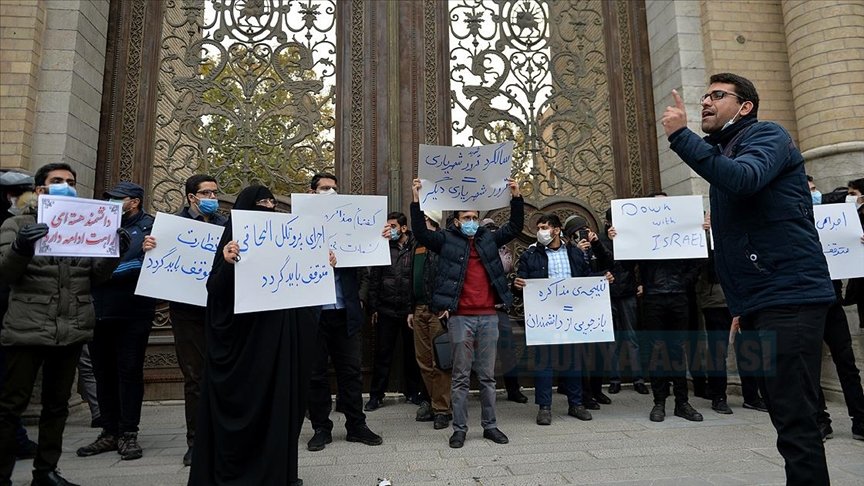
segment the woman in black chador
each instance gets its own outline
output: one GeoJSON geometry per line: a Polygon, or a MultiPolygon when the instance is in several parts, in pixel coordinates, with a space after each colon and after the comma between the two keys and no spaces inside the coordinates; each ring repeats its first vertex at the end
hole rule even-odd
{"type": "MultiPolygon", "coordinates": [[[[320,307],[312,307],[241,314],[234,314],[234,290],[235,262],[239,261],[237,244],[232,238],[232,228],[229,220],[219,245],[207,284],[208,294],[206,317],[207,364],[201,398],[189,485],[303,485],[298,478],[298,440],[305,412],[310,368],[320,307]]],[[[275,211],[275,200],[271,191],[262,186],[249,186],[238,195],[233,209],[275,211]]]]}

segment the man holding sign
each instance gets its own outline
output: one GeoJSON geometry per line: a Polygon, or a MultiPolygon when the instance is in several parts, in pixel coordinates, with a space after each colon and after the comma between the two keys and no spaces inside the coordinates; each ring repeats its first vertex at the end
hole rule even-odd
{"type": "Polygon", "coordinates": [[[777,446],[786,463],[787,484],[829,484],[824,449],[816,420],[823,328],[828,307],[835,297],[814,222],[812,201],[804,169],[804,159],[787,131],[775,123],[757,121],[759,96],[751,81],[735,74],[723,73],[711,76],[708,90],[701,98],[701,129],[708,135],[703,139],[688,128],[685,106],[677,91],[672,91],[675,105],[666,108],[661,121],[672,148],[685,163],[711,184],[710,198],[717,270],[731,313],[743,328],[755,330],[761,339],[762,362],[770,369],[764,369],[760,378],[769,412],[778,434],[777,446]]]}

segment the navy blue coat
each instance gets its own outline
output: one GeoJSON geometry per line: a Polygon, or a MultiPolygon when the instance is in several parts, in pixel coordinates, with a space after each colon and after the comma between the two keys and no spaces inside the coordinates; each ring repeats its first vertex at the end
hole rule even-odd
{"type": "MultiPolygon", "coordinates": [[[[418,242],[439,255],[435,287],[429,305],[430,309],[434,312],[450,311],[452,313],[457,312],[459,299],[465,279],[470,251],[468,239],[461,231],[453,226],[444,231],[432,231],[426,228],[424,215],[417,203],[411,203],[411,216],[412,230],[418,242]]],[[[492,232],[481,226],[474,237],[475,247],[497,296],[497,303],[510,307],[513,299],[499,254],[498,248],[513,240],[522,230],[524,223],[524,202],[522,197],[512,198],[510,205],[510,220],[498,230],[492,232]]]]}
{"type": "MultiPolygon", "coordinates": [[[[540,279],[549,278],[548,271],[548,256],[545,247],[535,243],[525,250],[521,255],[517,265],[517,276],[526,279],[540,279]]],[[[567,253],[571,271],[571,277],[586,277],[592,274],[591,267],[584,257],[584,252],[574,245],[565,245],[564,249],[567,253]]]]}
{"type": "Polygon", "coordinates": [[[695,171],[710,183],[710,203],[717,272],[732,315],[746,315],[764,308],[787,305],[830,303],[835,298],[826,262],[814,223],[812,201],[807,183],[802,156],[785,129],[772,122],[758,122],[746,128],[738,142],[727,148],[725,156],[722,147],[713,146],[688,129],[679,130],[670,136],[671,148],[695,171]]]}

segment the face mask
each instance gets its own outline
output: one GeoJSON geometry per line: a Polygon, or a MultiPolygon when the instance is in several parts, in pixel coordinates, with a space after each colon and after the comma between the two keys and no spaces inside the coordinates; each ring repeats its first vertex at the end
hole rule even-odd
{"type": "Polygon", "coordinates": [[[851,203],[856,205],[856,209],[860,208],[863,204],[858,202],[858,197],[853,195],[847,195],[845,199],[846,204],[847,203],[851,203]]]}
{"type": "Polygon", "coordinates": [[[741,109],[743,109],[743,102],[742,104],[739,108],[739,109],[733,117],[723,125],[721,131],[724,130],[735,123],[736,119],[740,113],[741,109]]]}
{"type": "Polygon", "coordinates": [[[822,199],[822,195],[821,192],[817,191],[812,191],[811,194],[813,204],[816,205],[821,204],[822,199]]]}
{"type": "Polygon", "coordinates": [[[325,195],[333,195],[337,194],[337,191],[333,188],[328,188],[330,189],[322,190],[318,190],[318,194],[325,195]]]}
{"type": "Polygon", "coordinates": [[[462,232],[465,236],[472,237],[476,234],[479,227],[479,222],[471,220],[473,221],[462,222],[460,228],[462,232]]]}
{"type": "Polygon", "coordinates": [[[398,228],[391,228],[390,231],[390,239],[393,241],[399,240],[401,236],[401,234],[398,228]]]}
{"type": "Polygon", "coordinates": [[[77,192],[75,188],[70,186],[65,182],[61,183],[55,184],[48,184],[48,194],[51,195],[77,197],[77,192]]]}
{"type": "Polygon", "coordinates": [[[212,215],[217,211],[218,207],[218,200],[214,199],[199,199],[198,205],[200,213],[207,215],[212,215]]]}
{"type": "Polygon", "coordinates": [[[124,200],[122,199],[109,199],[109,203],[110,202],[120,203],[122,206],[122,215],[125,215],[124,216],[131,210],[127,208],[127,207],[124,200]]]}
{"type": "Polygon", "coordinates": [[[552,242],[554,238],[553,238],[551,230],[538,230],[537,235],[537,240],[540,245],[544,246],[548,246],[552,242]]]}

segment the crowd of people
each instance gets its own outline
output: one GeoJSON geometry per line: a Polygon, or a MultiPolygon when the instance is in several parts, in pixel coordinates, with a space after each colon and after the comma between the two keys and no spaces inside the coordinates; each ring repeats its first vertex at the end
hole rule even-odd
{"type": "MultiPolygon", "coordinates": [[[[508,244],[525,231],[525,206],[517,182],[510,179],[509,219],[500,224],[471,209],[450,214],[420,208],[421,181],[414,179],[409,213],[391,212],[380,236],[389,240],[391,265],[344,269],[331,251],[337,302],[326,306],[234,314],[234,270],[241,252],[219,203],[219,182],[209,175],[194,175],[185,182],[185,203],[178,216],[225,227],[207,282],[206,307],[170,302],[170,316],[184,388],[188,450],[181,461],[191,466],[189,484],[303,484],[298,474],[298,440],[306,417],[314,430],[306,449],[319,452],[334,440],[331,410],[345,414],[346,440],[377,447],[385,440],[368,427],[366,417],[385,405],[392,370],[398,369],[405,401],[417,405],[416,419],[438,429],[452,428],[448,446],[461,449],[469,436],[468,395],[472,372],[479,387],[481,437],[500,445],[510,442],[496,420],[497,376],[503,375],[507,400],[528,403],[519,385],[533,386],[537,426],[551,426],[553,391],[566,395],[569,416],[586,422],[631,380],[634,393],[653,396],[645,414],[650,421],[664,422],[670,392],[674,398],[673,416],[698,423],[703,417],[690,400],[689,372],[694,396],[709,400],[714,413],[733,414],[727,398],[727,343],[733,337],[744,407],[770,413],[791,484],[828,484],[823,444],[833,433],[818,380],[823,339],[837,367],[855,438],[864,441],[864,397],[843,305],[864,304],[862,279],[850,280],[844,295],[841,281],[830,281],[813,223],[813,204],[853,201],[864,225],[864,178],[823,195],[805,175],[802,158],[781,126],[757,121],[758,95],[749,80],[730,74],[715,75],[701,100],[704,140],[688,129],[681,98],[663,114],[663,123],[673,150],[711,184],[711,208],[702,227],[716,238],[708,259],[616,260],[613,241],[618,236],[610,209],[596,231],[582,215],[537,214],[528,230],[537,240],[515,258],[508,244]],[[610,285],[615,342],[536,346],[518,355],[512,308],[531,278],[604,277],[610,285]],[[374,330],[374,366],[365,406],[361,365],[363,334],[374,330]],[[336,380],[335,407],[328,371],[332,364],[336,380]],[[788,236],[779,242],[767,232],[788,236]]],[[[101,196],[122,203],[119,259],[34,256],[35,243],[49,232],[47,224],[35,222],[40,194],[76,196],[76,173],[70,165],[59,163],[39,167],[34,176],[10,171],[1,176],[3,210],[0,249],[3,324],[0,339],[0,486],[8,485],[16,459],[33,458],[33,485],[69,485],[56,471],[76,370],[96,386],[81,394],[92,401],[93,426],[100,429],[93,442],[76,450],[83,457],[115,452],[125,461],[144,455],[138,439],[144,388],[144,356],[155,312],[155,300],[134,294],[145,255],[159,244],[150,233],[155,219],[145,211],[145,188],[123,181],[101,196]],[[30,440],[20,422],[41,369],[42,399],[38,443],[30,440]]],[[[278,200],[268,188],[254,184],[238,193],[233,209],[275,212],[278,200]]],[[[323,196],[339,193],[338,178],[321,172],[310,179],[309,192],[323,196]]]]}

